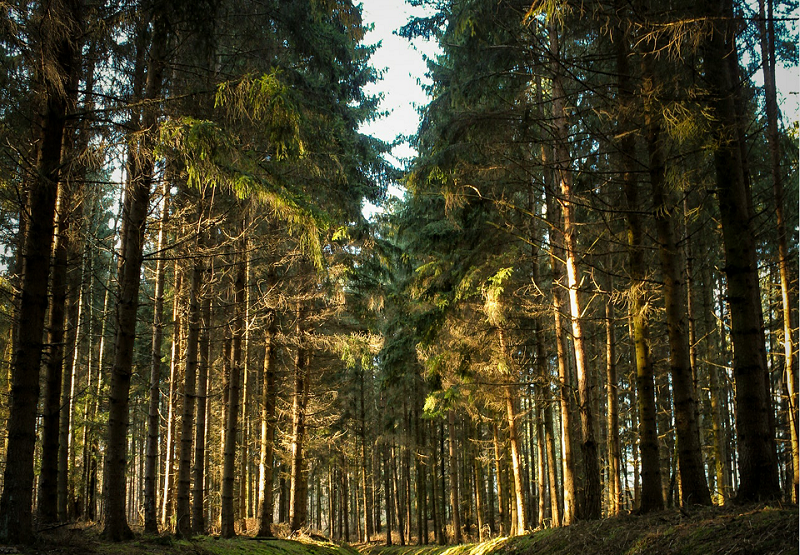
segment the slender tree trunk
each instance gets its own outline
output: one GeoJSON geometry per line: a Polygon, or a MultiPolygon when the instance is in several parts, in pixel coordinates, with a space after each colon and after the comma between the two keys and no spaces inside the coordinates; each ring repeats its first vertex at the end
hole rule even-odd
{"type": "MultiPolygon", "coordinates": [[[[306,406],[309,388],[309,380],[304,340],[303,336],[305,332],[304,328],[305,308],[299,302],[296,311],[296,333],[298,344],[295,363],[292,418],[291,463],[290,517],[290,526],[292,531],[298,531],[306,525],[307,504],[304,483],[307,478],[305,474],[304,444],[305,440],[306,416],[306,406]]],[[[346,508],[349,500],[345,494],[344,500],[346,508]]]]}
{"type": "MultiPolygon", "coordinates": [[[[244,315],[242,378],[243,385],[242,390],[241,410],[239,435],[240,439],[238,482],[239,486],[237,511],[242,533],[247,533],[247,506],[248,486],[250,482],[248,478],[248,461],[250,429],[250,420],[248,410],[251,384],[249,358],[250,316],[250,256],[245,246],[245,282],[244,305],[244,315]]],[[[245,224],[245,229],[249,228],[247,218],[245,224]]]]}
{"type": "MultiPolygon", "coordinates": [[[[45,386],[43,399],[44,411],[42,422],[41,466],[39,480],[37,511],[39,521],[45,525],[58,521],[58,459],[64,353],[64,321],[67,296],[67,267],[70,248],[70,235],[72,203],[71,185],[65,178],[59,183],[57,197],[53,265],[51,284],[51,298],[47,330],[48,356],[45,357],[45,386]]],[[[63,151],[68,152],[73,148],[65,132],[63,151]]],[[[70,88],[76,87],[77,83],[74,78],[70,88]]]]}
{"type": "Polygon", "coordinates": [[[564,243],[574,351],[575,353],[579,410],[581,425],[581,449],[585,476],[583,516],[588,519],[600,518],[602,497],[597,444],[594,435],[594,417],[592,409],[588,361],[583,334],[582,305],[579,298],[580,276],[577,260],[578,255],[577,248],[576,225],[574,214],[574,195],[567,139],[568,133],[566,117],[565,96],[561,78],[558,37],[555,22],[551,19],[550,30],[550,45],[553,62],[553,114],[556,139],[554,164],[563,202],[564,243]]]}
{"type": "Polygon", "coordinates": [[[503,536],[509,533],[509,520],[507,512],[507,505],[505,497],[505,487],[503,481],[504,472],[503,467],[503,454],[505,450],[501,446],[500,431],[497,424],[493,422],[493,438],[497,484],[498,508],[498,513],[500,524],[500,535],[503,536]]]}
{"type": "MultiPolygon", "coordinates": [[[[706,481],[702,456],[693,379],[689,348],[686,310],[684,304],[686,297],[682,276],[683,264],[675,236],[672,214],[665,191],[665,167],[660,125],[650,100],[646,101],[645,116],[645,125],[650,165],[649,169],[652,195],[655,205],[655,218],[663,280],[671,369],[674,414],[678,452],[682,504],[711,505],[711,500],[706,481]]],[[[644,63],[644,89],[652,95],[657,95],[658,91],[651,59],[647,58],[644,63]]]]}
{"type": "Polygon", "coordinates": [[[765,103],[767,119],[767,134],[776,218],[778,261],[781,289],[781,309],[783,318],[784,378],[788,392],[789,421],[793,475],[792,480],[791,499],[793,503],[798,503],[798,493],[800,473],[800,445],[798,441],[797,377],[795,368],[792,314],[792,303],[790,299],[790,257],[788,253],[786,224],[784,212],[784,189],[781,168],[781,156],[775,71],[776,60],[775,49],[775,21],[773,15],[773,0],[768,0],[768,8],[765,13],[764,0],[759,0],[759,15],[758,22],[763,71],[764,75],[765,103]]]}
{"type": "Polygon", "coordinates": [[[730,0],[707,0],[700,4],[701,15],[711,17],[715,23],[711,34],[706,41],[704,54],[705,76],[710,91],[715,126],[713,131],[716,147],[714,154],[720,215],[726,264],[725,269],[731,318],[731,332],[734,348],[734,375],[737,405],[736,421],[740,482],[736,501],[744,502],[778,498],[780,491],[773,433],[769,426],[770,402],[766,385],[767,367],[755,240],[752,225],[751,195],[744,170],[743,148],[739,141],[740,136],[736,105],[740,92],[730,73],[730,64],[738,60],[735,43],[734,24],[729,17],[732,12],[730,0]]]}
{"type": "MultiPolygon", "coordinates": [[[[615,322],[614,308],[611,299],[607,298],[605,307],[606,315],[606,366],[607,420],[608,484],[609,515],[618,515],[620,511],[620,495],[621,491],[620,476],[620,447],[618,401],[618,386],[616,362],[616,340],[614,328],[615,322]]],[[[613,281],[609,278],[609,292],[613,291],[613,281]]]]}
{"type": "Polygon", "coordinates": [[[186,325],[185,319],[182,315],[183,273],[180,268],[179,262],[176,258],[174,266],[173,303],[173,335],[171,345],[169,386],[167,401],[166,436],[164,446],[164,461],[163,484],[161,504],[161,522],[168,529],[174,495],[174,482],[175,478],[174,457],[176,438],[176,418],[180,368],[182,327],[186,325]]]}
{"type": "Polygon", "coordinates": [[[161,367],[161,350],[163,334],[163,313],[165,274],[166,261],[163,255],[166,244],[166,227],[169,217],[169,182],[165,179],[162,191],[162,204],[157,246],[158,252],[158,258],[156,266],[153,328],[151,358],[147,437],[145,452],[144,528],[147,533],[158,534],[158,518],[156,494],[157,485],[158,439],[160,427],[159,416],[161,367]]]}
{"type": "Polygon", "coordinates": [[[391,472],[389,466],[389,450],[388,446],[384,446],[383,467],[384,486],[386,505],[386,517],[387,521],[385,541],[387,546],[392,546],[393,507],[393,497],[391,487],[391,472]]]}
{"type": "MultiPolygon", "coordinates": [[[[512,472],[514,481],[514,503],[516,520],[512,522],[510,535],[521,535],[525,533],[527,521],[527,513],[524,492],[524,486],[522,474],[521,453],[519,437],[517,430],[516,385],[506,385],[504,389],[504,400],[511,453],[512,472]]],[[[507,354],[508,350],[503,330],[499,328],[499,332],[502,354],[504,359],[508,360],[507,354]]]]}
{"type": "MultiPolygon", "coordinates": [[[[232,538],[235,534],[234,487],[236,459],[236,444],[239,412],[240,384],[242,368],[242,340],[244,332],[244,313],[246,270],[244,260],[237,262],[237,267],[234,283],[234,299],[236,310],[232,328],[232,361],[230,374],[227,416],[225,424],[223,466],[221,499],[222,503],[220,533],[223,538],[232,538]]],[[[246,256],[246,248],[241,248],[242,256],[246,256]]],[[[244,222],[240,231],[244,233],[244,222]]]]}
{"type": "MultiPolygon", "coordinates": [[[[712,339],[715,335],[716,327],[711,319],[713,315],[712,290],[714,283],[711,277],[708,265],[703,265],[702,277],[703,281],[702,297],[704,320],[704,329],[706,336],[704,343],[704,354],[709,380],[709,392],[712,426],[714,466],[717,486],[717,504],[724,505],[730,496],[725,461],[727,461],[725,435],[722,417],[722,410],[720,398],[721,394],[719,379],[719,370],[711,359],[713,346],[712,339]]],[[[701,247],[705,246],[705,241],[702,242],[701,247]]]]}
{"type": "Polygon", "coordinates": [[[361,470],[363,499],[364,517],[364,536],[367,543],[371,541],[371,537],[373,533],[370,515],[370,506],[368,496],[367,453],[367,423],[365,399],[365,378],[363,369],[359,369],[359,384],[360,388],[359,395],[360,440],[361,446],[361,470]]]}
{"type": "MultiPolygon", "coordinates": [[[[204,266],[203,255],[195,255],[188,292],[187,332],[183,401],[178,473],[178,487],[176,499],[176,536],[189,539],[192,534],[190,497],[194,415],[201,321],[200,308],[200,299],[204,266]]],[[[197,252],[201,246],[200,236],[204,220],[203,215],[203,203],[202,199],[197,202],[198,219],[195,231],[194,251],[197,252]]]]}
{"type": "MultiPolygon", "coordinates": [[[[480,457],[480,453],[476,452],[472,457],[473,475],[475,495],[476,522],[478,529],[478,537],[479,541],[485,540],[484,531],[484,483],[480,457]]],[[[476,433],[476,439],[480,440],[479,427],[476,433]]]]}
{"type": "Polygon", "coordinates": [[[646,310],[645,268],[642,227],[638,191],[633,165],[634,161],[633,154],[636,150],[635,137],[629,130],[631,126],[628,115],[633,109],[633,92],[628,61],[630,49],[626,30],[620,25],[620,37],[615,43],[619,98],[623,107],[620,121],[621,137],[619,141],[621,174],[627,207],[626,217],[629,252],[629,273],[631,280],[629,311],[636,369],[636,384],[639,431],[639,448],[641,452],[642,468],[641,472],[642,490],[638,509],[644,513],[663,509],[663,499],[660,488],[660,463],[657,437],[654,374],[650,353],[649,332],[646,310]]]}
{"type": "Polygon", "coordinates": [[[455,432],[455,416],[454,412],[451,408],[448,412],[448,434],[449,458],[450,501],[453,531],[453,544],[461,544],[461,520],[459,502],[459,493],[458,470],[456,459],[455,432]]]}
{"type": "MultiPolygon", "coordinates": [[[[265,340],[266,349],[264,358],[261,417],[261,440],[259,470],[259,487],[258,526],[256,536],[272,537],[271,525],[273,518],[273,496],[272,492],[273,470],[274,437],[276,424],[275,419],[276,397],[277,347],[274,343],[277,330],[277,315],[274,309],[270,308],[267,314],[267,330],[265,340]]],[[[269,282],[269,290],[274,286],[274,276],[269,282]]],[[[274,275],[270,269],[270,276],[274,275]]]]}
{"type": "MultiPolygon", "coordinates": [[[[203,301],[202,316],[202,331],[200,339],[200,346],[197,391],[197,410],[195,436],[195,452],[193,473],[192,512],[192,534],[201,535],[206,533],[205,502],[205,488],[206,436],[206,427],[208,421],[206,417],[208,390],[208,377],[210,365],[211,321],[211,298],[207,293],[203,301]]],[[[203,281],[207,284],[211,282],[211,272],[206,264],[206,276],[203,281]]]]}
{"type": "Polygon", "coordinates": [[[575,521],[577,513],[576,503],[578,491],[575,476],[575,464],[572,449],[573,420],[572,415],[572,404],[573,394],[569,378],[569,366],[564,325],[562,318],[564,302],[562,288],[564,274],[563,265],[564,252],[561,234],[561,211],[552,188],[546,188],[547,216],[550,225],[552,288],[554,321],[558,366],[561,420],[562,450],[563,504],[562,524],[569,525],[575,521]]]}

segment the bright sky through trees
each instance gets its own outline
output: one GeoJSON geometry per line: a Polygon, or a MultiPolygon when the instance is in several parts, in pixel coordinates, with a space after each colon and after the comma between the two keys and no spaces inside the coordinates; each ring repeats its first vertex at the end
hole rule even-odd
{"type": "MultiPolygon", "coordinates": [[[[435,43],[420,39],[410,42],[394,33],[412,17],[424,14],[424,9],[410,6],[403,0],[366,0],[363,4],[363,17],[366,25],[374,25],[364,40],[366,44],[381,44],[371,59],[373,67],[382,73],[382,80],[365,87],[366,92],[384,96],[379,109],[388,115],[364,126],[363,131],[390,143],[400,136],[412,135],[416,132],[420,118],[417,108],[428,101],[420,83],[426,80],[426,66],[423,55],[431,55],[436,51],[435,43]]],[[[392,148],[392,163],[402,166],[404,160],[412,157],[416,153],[405,141],[392,148]]],[[[376,210],[369,204],[365,209],[365,215],[370,216],[376,210]]],[[[393,186],[389,191],[396,195],[403,194],[393,186]]]]}

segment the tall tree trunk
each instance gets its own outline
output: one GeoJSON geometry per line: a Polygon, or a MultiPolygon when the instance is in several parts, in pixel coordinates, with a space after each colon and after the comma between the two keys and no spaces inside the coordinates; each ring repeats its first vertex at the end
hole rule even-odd
{"type": "MultiPolygon", "coordinates": [[[[516,384],[511,384],[504,387],[504,400],[510,447],[511,460],[514,483],[514,503],[516,520],[512,522],[510,535],[521,535],[525,533],[527,522],[527,511],[524,493],[524,486],[522,474],[522,459],[517,425],[516,394],[516,384]]],[[[503,359],[508,360],[508,348],[503,330],[498,328],[503,359]]],[[[511,366],[511,362],[507,362],[507,366],[511,366]]]]}
{"type": "Polygon", "coordinates": [[[506,507],[505,488],[503,481],[503,460],[502,453],[506,452],[501,446],[500,431],[497,423],[493,423],[493,435],[494,457],[497,481],[498,513],[500,524],[500,536],[508,535],[508,522],[509,520],[506,507]]]}
{"type": "MultiPolygon", "coordinates": [[[[620,451],[618,393],[618,385],[616,361],[615,315],[612,300],[608,298],[605,305],[606,319],[606,370],[607,418],[606,423],[607,429],[608,485],[609,515],[619,515],[621,490],[620,477],[620,451]]],[[[609,292],[613,291],[613,281],[609,277],[609,292]]]]}
{"type": "Polygon", "coordinates": [[[776,219],[778,260],[781,289],[781,307],[783,318],[784,378],[788,392],[789,422],[793,473],[792,480],[791,499],[794,504],[798,502],[800,471],[800,445],[798,441],[797,378],[794,360],[794,350],[792,312],[792,303],[790,297],[790,257],[788,253],[786,224],[784,212],[784,189],[781,168],[781,154],[775,70],[776,61],[775,48],[775,35],[773,11],[773,0],[768,0],[768,9],[765,11],[765,0],[759,0],[759,14],[758,23],[764,82],[767,123],[767,135],[776,219]]]}
{"type": "Polygon", "coordinates": [[[649,54],[644,61],[644,89],[646,96],[644,115],[649,161],[650,184],[654,202],[656,227],[659,244],[659,253],[664,285],[664,297],[670,354],[674,414],[679,463],[681,498],[682,504],[711,505],[711,500],[706,481],[702,456],[691,362],[690,358],[686,308],[684,304],[686,297],[684,285],[682,253],[676,241],[672,213],[665,190],[665,167],[660,124],[655,113],[655,98],[659,93],[651,58],[649,54]]]}
{"type": "MultiPolygon", "coordinates": [[[[229,390],[225,426],[221,502],[222,500],[220,533],[223,538],[232,538],[235,534],[234,487],[236,459],[236,446],[239,412],[240,384],[242,368],[242,342],[244,331],[244,314],[246,269],[244,260],[239,260],[234,280],[234,291],[235,315],[232,327],[232,361],[229,382],[229,390]]],[[[241,248],[240,257],[246,256],[246,248],[241,248]]],[[[244,233],[244,222],[239,232],[244,233]]]]}
{"type": "Polygon", "coordinates": [[[477,446],[480,444],[480,424],[476,430],[476,446],[472,448],[477,452],[471,455],[473,470],[473,476],[475,495],[476,522],[478,530],[478,537],[479,541],[485,540],[484,529],[484,483],[480,453],[477,446]]]}
{"type": "MultiPolygon", "coordinates": [[[[191,482],[192,449],[194,436],[193,432],[200,332],[201,325],[200,316],[200,299],[204,266],[203,254],[198,254],[194,257],[191,273],[190,285],[188,289],[187,335],[184,380],[184,386],[178,473],[178,486],[176,500],[176,536],[189,539],[192,533],[190,496],[191,482]]],[[[195,229],[194,251],[197,252],[202,246],[201,235],[204,222],[203,211],[203,200],[199,199],[197,203],[198,220],[195,229]]]]}
{"type": "MultiPolygon", "coordinates": [[[[202,330],[200,340],[200,346],[197,391],[197,410],[195,436],[195,450],[193,474],[192,509],[192,534],[197,535],[203,535],[206,531],[205,502],[205,483],[206,441],[208,382],[208,376],[210,367],[211,325],[211,297],[207,293],[203,301],[202,316],[202,330]]],[[[207,263],[204,281],[207,284],[211,282],[212,274],[207,263]]]]}
{"type": "MultiPolygon", "coordinates": [[[[38,519],[43,525],[58,521],[58,494],[57,490],[58,474],[59,429],[61,416],[62,376],[64,357],[64,322],[67,294],[67,277],[69,252],[72,203],[71,185],[65,177],[59,182],[56,206],[56,218],[52,277],[51,282],[51,298],[47,330],[48,356],[45,357],[45,386],[43,399],[44,411],[42,422],[41,468],[40,467],[37,507],[38,519]]],[[[72,148],[71,139],[65,134],[63,150],[69,152],[72,148]]],[[[77,80],[73,79],[70,89],[77,87],[77,80]]]]}
{"type": "MultiPolygon", "coordinates": [[[[544,453],[539,453],[539,468],[543,467],[544,461],[541,455],[546,454],[548,474],[546,483],[543,471],[539,477],[539,492],[540,498],[539,525],[543,527],[545,494],[549,486],[550,492],[551,526],[561,526],[561,507],[557,481],[555,447],[555,439],[553,433],[553,407],[550,384],[551,378],[546,351],[544,333],[544,318],[537,315],[534,319],[534,331],[536,372],[535,389],[538,399],[535,404],[537,416],[537,436],[539,445],[543,447],[544,453]]],[[[538,262],[539,250],[536,246],[532,246],[531,259],[531,279],[534,284],[540,283],[540,267],[538,262]]],[[[542,103],[541,82],[538,78],[537,83],[537,100],[542,103]]],[[[531,234],[531,244],[536,245],[535,219],[531,224],[534,228],[531,234]]],[[[529,203],[532,213],[535,208],[533,200],[529,198],[529,203]]],[[[556,263],[555,259],[551,258],[551,263],[556,263]]],[[[548,150],[543,146],[543,153],[548,150]]]]}
{"type": "Polygon", "coordinates": [[[448,412],[448,434],[449,458],[450,501],[453,531],[453,544],[461,544],[461,521],[459,503],[459,493],[458,470],[456,459],[455,432],[455,415],[452,408],[448,412]]]}
{"type": "Polygon", "coordinates": [[[740,482],[737,501],[744,502],[778,498],[780,493],[773,432],[769,425],[770,401],[766,385],[767,367],[755,240],[752,225],[751,195],[744,170],[743,147],[740,143],[736,102],[741,92],[730,74],[729,58],[738,61],[730,0],[707,0],[700,4],[701,15],[711,17],[714,22],[713,31],[704,45],[705,76],[711,97],[714,120],[713,136],[716,147],[714,154],[718,197],[726,263],[725,268],[731,317],[731,332],[734,348],[734,374],[737,404],[736,421],[740,482]]]}
{"type": "MultiPolygon", "coordinates": [[[[712,339],[715,335],[716,327],[712,319],[714,313],[712,299],[711,300],[714,283],[710,274],[710,269],[707,264],[703,266],[702,277],[703,281],[702,298],[704,321],[704,330],[706,337],[704,341],[704,355],[709,381],[709,393],[711,412],[714,465],[717,487],[717,505],[725,505],[730,496],[728,478],[726,467],[727,456],[726,452],[725,431],[722,416],[721,390],[719,380],[719,370],[711,359],[712,353],[716,346],[712,344],[712,339]]],[[[701,236],[701,248],[705,247],[705,242],[701,236]]]]}
{"type": "Polygon", "coordinates": [[[638,510],[644,513],[663,509],[663,499],[660,488],[661,474],[657,435],[654,372],[650,353],[649,326],[646,313],[645,267],[643,237],[638,190],[634,171],[635,135],[631,133],[630,113],[633,109],[633,92],[628,61],[630,52],[629,39],[626,29],[620,23],[619,28],[620,37],[615,42],[615,54],[618,78],[618,92],[622,108],[620,120],[620,138],[619,142],[621,175],[626,202],[626,217],[629,252],[629,273],[631,281],[629,296],[630,323],[636,370],[636,384],[639,431],[639,448],[641,452],[641,471],[642,489],[638,510]]]}
{"type": "MultiPolygon", "coordinates": [[[[61,400],[62,417],[59,422],[58,491],[57,509],[59,521],[66,521],[71,512],[68,507],[70,500],[74,500],[74,484],[70,475],[74,468],[74,451],[72,425],[73,417],[75,383],[80,353],[83,306],[89,295],[84,295],[84,284],[88,277],[87,263],[90,256],[89,243],[85,237],[78,244],[72,243],[70,255],[80,259],[79,269],[74,267],[69,289],[71,291],[67,315],[68,338],[66,344],[70,347],[65,360],[61,400]]],[[[95,80],[95,63],[97,44],[94,40],[89,47],[85,77],[85,90],[82,108],[86,112],[91,112],[94,108],[93,92],[95,80]]],[[[94,220],[96,212],[97,196],[90,193],[88,188],[84,188],[73,217],[76,223],[73,235],[81,236],[85,206],[92,199],[94,204],[89,215],[90,223],[94,220]]],[[[86,152],[93,133],[88,119],[84,118],[80,123],[75,151],[79,156],[86,152]]],[[[77,169],[74,181],[84,184],[87,176],[87,164],[81,162],[77,169]]]]}
{"type": "Polygon", "coordinates": [[[39,120],[41,126],[36,163],[36,177],[31,184],[28,207],[31,215],[26,232],[19,308],[12,368],[12,383],[9,410],[7,454],[14,454],[7,458],[4,471],[3,490],[0,500],[0,539],[13,543],[30,542],[33,538],[31,510],[34,474],[34,457],[40,366],[42,355],[49,269],[53,236],[57,188],[60,178],[63,137],[68,107],[68,81],[78,60],[77,38],[80,34],[82,0],[67,0],[57,9],[43,13],[40,57],[52,74],[35,76],[43,87],[43,98],[39,120]]]}
{"type": "Polygon", "coordinates": [[[163,450],[164,467],[161,506],[161,523],[168,528],[174,499],[174,483],[175,479],[174,458],[176,439],[177,412],[181,353],[181,340],[186,320],[182,314],[184,282],[179,260],[177,258],[174,263],[173,308],[173,335],[171,344],[169,385],[167,401],[166,435],[163,450]]]}
{"type": "MultiPolygon", "coordinates": [[[[133,536],[126,519],[126,481],[128,414],[136,319],[139,302],[140,275],[143,256],[144,233],[154,170],[153,159],[144,153],[145,144],[141,144],[138,152],[131,151],[129,159],[129,183],[122,212],[121,253],[118,264],[118,288],[116,308],[116,320],[117,324],[112,373],[110,382],[106,453],[104,471],[104,491],[105,509],[103,534],[108,540],[119,541],[133,536]]],[[[154,22],[153,41],[150,49],[144,98],[151,101],[161,94],[168,33],[166,18],[164,13],[157,14],[154,22]]],[[[144,111],[142,129],[148,132],[155,127],[157,115],[153,106],[144,111]]]]}
{"type": "Polygon", "coordinates": [[[569,167],[571,162],[567,144],[568,136],[565,102],[565,95],[562,83],[558,36],[555,21],[551,18],[549,31],[553,70],[552,82],[553,92],[553,110],[555,141],[555,155],[554,166],[561,193],[564,229],[564,244],[570,309],[577,378],[579,411],[581,423],[581,448],[584,470],[584,497],[583,516],[588,519],[600,518],[602,497],[597,443],[594,436],[594,420],[588,362],[583,333],[582,306],[579,295],[580,277],[579,273],[572,173],[569,167]]]}
{"type": "Polygon", "coordinates": [[[392,546],[392,540],[393,512],[393,497],[391,487],[391,472],[389,466],[389,450],[388,446],[384,446],[383,453],[383,468],[384,486],[386,505],[386,519],[387,521],[385,542],[387,546],[392,546]]]}
{"type": "Polygon", "coordinates": [[[145,450],[144,528],[147,533],[158,534],[158,518],[156,494],[157,484],[158,439],[160,427],[159,416],[161,369],[161,351],[164,325],[163,318],[164,292],[166,260],[163,255],[166,244],[166,227],[169,217],[169,181],[164,179],[162,191],[162,203],[157,245],[158,257],[156,265],[152,336],[150,379],[147,432],[147,440],[145,450]]]}
{"type": "MultiPolygon", "coordinates": [[[[273,479],[275,419],[276,397],[277,347],[274,343],[277,330],[277,315],[274,308],[269,308],[266,315],[267,323],[265,342],[261,411],[261,426],[259,476],[259,501],[257,514],[258,521],[257,536],[264,537],[272,536],[271,525],[273,518],[273,502],[272,485],[273,479]]],[[[274,271],[270,268],[268,280],[268,291],[274,287],[274,271]]]]}
{"type": "MultiPolygon", "coordinates": [[[[247,242],[245,237],[245,263],[244,316],[244,324],[242,348],[242,391],[240,425],[238,432],[240,448],[239,455],[238,485],[239,484],[237,513],[242,533],[247,533],[247,499],[250,480],[248,478],[248,461],[250,429],[250,422],[248,410],[251,385],[249,357],[250,317],[250,256],[246,247],[247,242]]],[[[245,231],[248,227],[248,217],[245,221],[245,231]]]]}
{"type": "MultiPolygon", "coordinates": [[[[290,503],[290,526],[292,531],[297,531],[306,525],[307,504],[305,484],[306,480],[304,450],[306,421],[306,406],[309,389],[309,380],[304,340],[305,309],[302,302],[298,302],[296,313],[296,333],[298,344],[295,363],[292,415],[291,466],[290,503]]],[[[345,495],[344,500],[346,508],[350,500],[345,495]]]]}
{"type": "Polygon", "coordinates": [[[373,532],[370,515],[370,510],[367,465],[367,422],[365,394],[365,373],[363,369],[359,368],[359,418],[360,430],[359,430],[361,449],[361,470],[364,518],[364,532],[365,542],[370,543],[373,532]]]}

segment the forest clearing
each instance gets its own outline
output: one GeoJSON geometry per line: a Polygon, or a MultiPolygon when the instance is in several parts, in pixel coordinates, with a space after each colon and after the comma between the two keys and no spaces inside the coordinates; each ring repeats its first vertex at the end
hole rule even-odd
{"type": "MultiPolygon", "coordinates": [[[[782,552],[797,544],[800,447],[798,436],[798,124],[777,75],[798,69],[797,1],[745,0],[409,0],[417,14],[395,22],[398,36],[431,44],[416,132],[387,142],[365,132],[365,124],[382,119],[381,94],[364,92],[381,81],[362,6],[350,0],[7,0],[0,30],[0,394],[0,545],[73,549],[100,552],[216,552],[214,545],[258,553],[256,537],[310,533],[343,545],[371,545],[364,555],[397,555],[387,545],[428,545],[423,555],[475,555],[582,550],[594,553],[782,552]],[[415,153],[407,160],[392,159],[394,143],[405,142],[415,153]]],[[[321,540],[306,550],[348,551],[321,540]]]]}

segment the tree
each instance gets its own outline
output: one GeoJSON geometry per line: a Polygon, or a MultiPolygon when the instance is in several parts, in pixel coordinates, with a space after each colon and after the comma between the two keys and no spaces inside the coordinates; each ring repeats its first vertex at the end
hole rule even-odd
{"type": "Polygon", "coordinates": [[[39,369],[43,345],[42,338],[47,301],[49,266],[53,236],[57,186],[61,179],[62,145],[69,100],[68,81],[78,63],[78,38],[81,34],[82,4],[79,0],[71,0],[59,6],[40,6],[41,22],[36,40],[39,71],[36,77],[41,96],[39,121],[40,132],[36,158],[36,176],[30,187],[27,211],[37,216],[29,221],[25,235],[17,337],[12,366],[12,381],[7,452],[16,454],[7,461],[4,473],[4,486],[0,502],[0,538],[13,542],[30,542],[33,538],[31,515],[34,467],[35,428],[39,386],[39,369]]]}
{"type": "Polygon", "coordinates": [[[736,100],[739,94],[738,82],[731,77],[731,66],[738,63],[733,22],[733,6],[729,1],[713,2],[698,3],[699,15],[713,21],[711,33],[704,44],[704,63],[705,79],[710,92],[712,114],[715,119],[710,129],[715,143],[713,154],[726,264],[725,269],[731,318],[731,331],[734,347],[734,374],[737,404],[736,423],[740,483],[736,500],[741,502],[775,498],[780,494],[773,432],[769,426],[770,401],[767,386],[767,368],[756,249],[751,227],[752,217],[749,180],[745,172],[740,124],[736,109],[736,100]]]}

